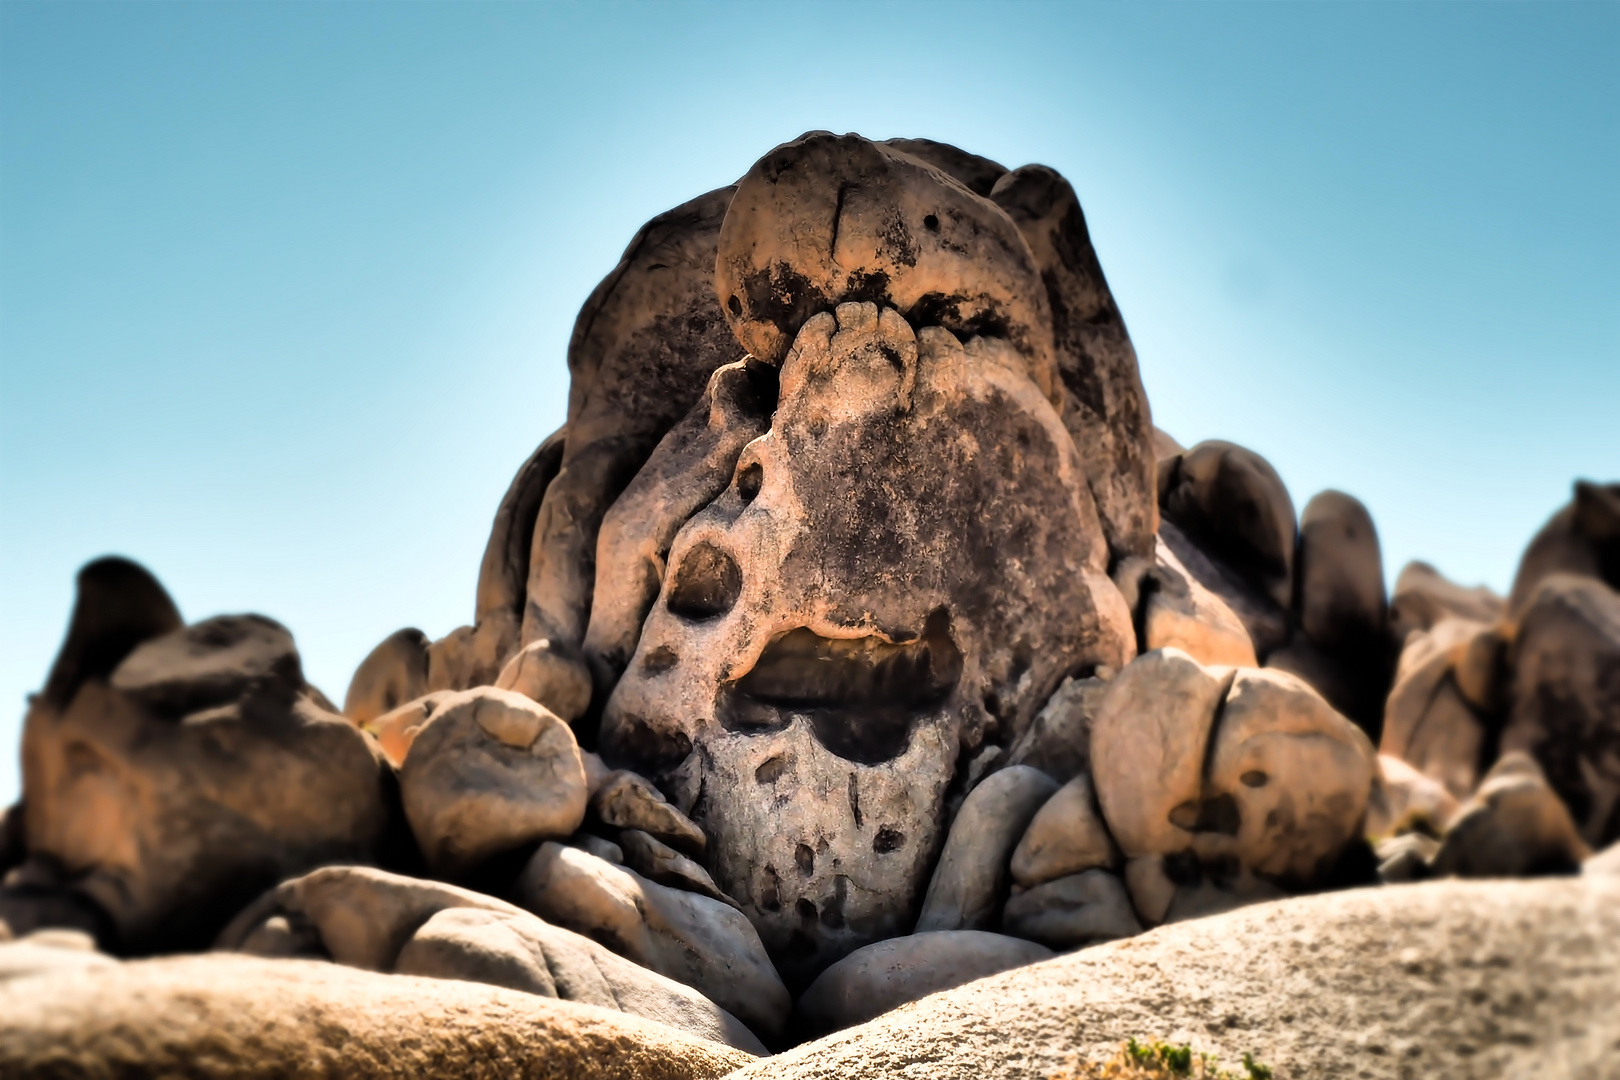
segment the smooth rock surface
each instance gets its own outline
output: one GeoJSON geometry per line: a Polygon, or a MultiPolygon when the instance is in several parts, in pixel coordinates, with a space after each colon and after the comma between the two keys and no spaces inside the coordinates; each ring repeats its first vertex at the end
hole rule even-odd
{"type": "Polygon", "coordinates": [[[1279,606],[1286,609],[1292,602],[1297,525],[1292,501],[1276,470],[1260,455],[1234,444],[1211,439],[1198,444],[1176,459],[1169,459],[1167,473],[1161,466],[1159,500],[1164,513],[1199,542],[1269,596],[1279,606]]]}
{"type": "Polygon", "coordinates": [[[364,724],[362,728],[374,735],[385,756],[396,769],[402,765],[417,735],[447,703],[457,699],[458,691],[443,690],[427,694],[409,701],[364,724]]]}
{"type": "Polygon", "coordinates": [[[16,1080],[87,1080],[112,1076],[180,1076],[211,1080],[272,1080],[292,1076],[327,1076],[365,1080],[413,1076],[453,1080],[607,1080],[695,1080],[719,1077],[755,1058],[752,1054],[626,1013],[469,982],[378,974],[318,961],[210,955],[131,962],[112,969],[0,983],[0,1072],[16,1080]]]}
{"type": "Polygon", "coordinates": [[[1603,581],[1611,588],[1620,590],[1620,483],[1602,484],[1584,480],[1576,480],[1571,501],[1554,514],[1533,539],[1521,558],[1510,594],[1510,609],[1516,615],[1530,603],[1542,580],[1553,574],[1569,574],[1603,581]]]}
{"type": "Polygon", "coordinates": [[[549,921],[586,935],[634,962],[694,988],[737,1017],[768,1042],[780,1036],[792,1002],[753,927],[737,909],[707,897],[662,886],[578,850],[547,842],[542,845],[520,876],[513,893],[523,907],[549,921]]]}
{"type": "Polygon", "coordinates": [[[1120,876],[1101,869],[1090,870],[1047,881],[1009,898],[1002,916],[1002,929],[1005,933],[1040,943],[1054,949],[1065,950],[1139,934],[1143,931],[1120,876]]]}
{"type": "Polygon", "coordinates": [[[1516,877],[1574,873],[1591,852],[1581,838],[1567,808],[1549,786],[1540,768],[1524,752],[1508,752],[1487,772],[1478,789],[1450,823],[1430,867],[1435,876],[1490,877],[1516,877]]]}
{"type": "Polygon", "coordinates": [[[589,706],[592,694],[591,678],[584,664],[578,656],[548,639],[541,638],[530,642],[508,660],[495,681],[495,687],[520,694],[536,702],[566,722],[571,723],[583,716],[589,706]]]}
{"type": "Polygon", "coordinates": [[[855,951],[823,972],[796,1002],[792,1021],[796,1034],[808,1037],[866,1022],[901,1005],[997,973],[1049,959],[1054,954],[1038,944],[1008,936],[973,930],[925,932],[886,940],[855,951]]]}
{"type": "Polygon", "coordinates": [[[585,771],[573,733],[561,719],[531,699],[509,691],[485,687],[464,692],[443,703],[414,739],[400,771],[400,789],[407,818],[428,863],[436,872],[452,876],[467,873],[492,856],[533,842],[572,835],[584,820],[587,799],[585,771]]]}
{"type": "Polygon", "coordinates": [[[1104,822],[1090,777],[1082,773],[1070,780],[1039,808],[1013,853],[1008,868],[1015,884],[1026,888],[1093,868],[1116,868],[1120,861],[1120,853],[1104,822]]]}
{"type": "Polygon", "coordinates": [[[969,793],[952,824],[922,906],[915,932],[981,930],[994,926],[998,910],[1006,895],[1008,866],[1014,850],[1038,810],[1056,794],[1060,787],[1051,777],[1029,766],[1012,766],[990,776],[969,793]]]}
{"type": "Polygon", "coordinates": [[[429,640],[417,628],[407,628],[395,632],[378,644],[363,660],[352,676],[344,699],[343,714],[360,726],[367,727],[386,714],[422,697],[427,693],[429,640]]]}
{"type": "Polygon", "coordinates": [[[94,938],[81,931],[53,929],[36,931],[12,941],[0,941],[0,985],[15,979],[61,972],[114,968],[118,961],[104,953],[95,950],[94,938]]]}
{"type": "MultiPolygon", "coordinates": [[[[1258,658],[1264,662],[1270,653],[1284,645],[1290,637],[1289,612],[1263,590],[1202,546],[1167,517],[1161,517],[1158,536],[1188,574],[1204,588],[1218,597],[1243,623],[1258,658]]],[[[1173,462],[1161,461],[1167,466],[1173,462]]]]}
{"type": "Polygon", "coordinates": [[[1454,676],[1456,666],[1478,636],[1491,632],[1487,624],[1448,616],[1427,629],[1408,633],[1396,671],[1395,682],[1387,700],[1379,749],[1381,754],[1400,759],[1446,786],[1455,799],[1464,799],[1473,790],[1486,763],[1481,762],[1487,733],[1485,724],[1461,694],[1454,676]]]}
{"type": "Polygon", "coordinates": [[[1620,880],[1596,875],[1586,878],[1514,882],[1444,882],[1356,890],[1285,900],[1161,929],[957,988],[740,1070],[735,1080],[861,1080],[902,1075],[954,1080],[1044,1080],[1111,1057],[1127,1038],[1188,1042],[1232,1065],[1248,1051],[1283,1078],[1318,1076],[1460,1080],[1505,1076],[1551,1076],[1598,1080],[1610,1072],[1620,1028],[1620,880]]]}
{"type": "Polygon", "coordinates": [[[1390,599],[1389,618],[1391,635],[1397,646],[1403,644],[1411,633],[1431,629],[1444,618],[1457,618],[1487,624],[1493,623],[1506,614],[1506,600],[1484,586],[1463,587],[1446,578],[1429,563],[1413,561],[1405,565],[1398,576],[1390,599]]]}

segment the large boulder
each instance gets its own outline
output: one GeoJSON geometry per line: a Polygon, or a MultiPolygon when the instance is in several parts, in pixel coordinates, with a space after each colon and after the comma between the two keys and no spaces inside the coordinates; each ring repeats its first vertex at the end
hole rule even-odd
{"type": "Polygon", "coordinates": [[[1426,630],[1417,630],[1408,635],[1397,666],[1394,686],[1386,702],[1379,753],[1402,761],[1444,785],[1455,799],[1464,799],[1473,791],[1484,768],[1490,727],[1461,692],[1455,673],[1477,638],[1491,632],[1486,624],[1449,616],[1426,630]]]}
{"type": "Polygon", "coordinates": [[[1396,648],[1401,647],[1413,632],[1429,630],[1442,620],[1453,617],[1486,624],[1494,623],[1506,614],[1506,601],[1485,586],[1463,587],[1449,580],[1431,565],[1421,561],[1412,561],[1405,565],[1398,576],[1389,604],[1390,633],[1396,648]]]}
{"type": "Polygon", "coordinates": [[[587,800],[586,774],[578,745],[568,725],[550,711],[521,694],[483,686],[443,701],[411,744],[398,777],[404,810],[430,869],[447,876],[465,875],[496,854],[573,834],[584,820],[587,800]]]}
{"type": "Polygon", "coordinates": [[[1543,578],[1525,602],[1511,649],[1511,706],[1500,740],[1501,751],[1524,750],[1539,762],[1553,788],[1570,808],[1587,843],[1598,848],[1620,839],[1620,593],[1595,578],[1556,574],[1543,578]]]}
{"type": "Polygon", "coordinates": [[[1064,950],[1140,934],[1142,928],[1124,884],[1118,876],[1105,870],[1095,868],[1047,881],[1017,893],[1009,899],[1003,912],[1001,925],[1005,933],[1038,942],[1051,948],[1064,950]]]}
{"type": "Polygon", "coordinates": [[[1095,868],[1115,869],[1120,863],[1120,853],[1103,819],[1090,776],[1083,773],[1070,780],[1037,810],[1011,856],[1009,871],[1016,886],[1026,888],[1095,868]]]}
{"type": "Polygon", "coordinates": [[[1090,1069],[1113,1057],[1127,1039],[1188,1043],[1234,1072],[1247,1052],[1281,1077],[1420,1076],[1433,1080],[1531,1076],[1600,1077],[1611,1074],[1620,1027],[1620,877],[1593,876],[1528,882],[1449,882],[1344,891],[1284,900],[1172,926],[961,986],[739,1070],[734,1080],[872,1080],[923,1074],[935,1080],[1110,1075],[1090,1069]]]}
{"type": "Polygon", "coordinates": [[[654,883],[627,869],[572,848],[548,842],[542,845],[522,872],[513,890],[520,904],[545,919],[597,940],[638,964],[699,990],[769,1041],[779,1037],[792,1002],[751,923],[735,908],[720,900],[654,883]]]}
{"type": "Polygon", "coordinates": [[[1177,648],[1204,664],[1255,667],[1259,662],[1255,646],[1246,626],[1229,604],[1190,573],[1162,537],[1156,537],[1154,559],[1132,558],[1116,567],[1113,576],[1130,608],[1135,612],[1139,649],[1144,652],[1166,648],[1177,648]]]}
{"type": "Polygon", "coordinates": [[[1601,484],[1578,479],[1575,483],[1572,500],[1554,514],[1533,539],[1521,559],[1510,594],[1510,607],[1517,616],[1528,606],[1542,580],[1553,574],[1569,574],[1596,579],[1620,590],[1620,483],[1601,484]]]}
{"type": "MultiPolygon", "coordinates": [[[[1167,551],[1177,562],[1179,571],[1185,572],[1198,586],[1212,594],[1236,616],[1246,630],[1256,656],[1262,661],[1288,641],[1291,632],[1289,610],[1242,574],[1213,555],[1167,517],[1161,517],[1158,535],[1167,551]]],[[[1128,568],[1123,564],[1115,572],[1121,574],[1128,568]]]]}
{"type": "Polygon", "coordinates": [[[1263,457],[1243,447],[1220,441],[1203,441],[1178,457],[1159,462],[1158,492],[1161,509],[1175,523],[1286,610],[1292,602],[1297,529],[1293,503],[1278,473],[1263,457]]]}
{"type": "Polygon", "coordinates": [[[209,939],[237,907],[276,881],[326,861],[377,859],[389,836],[392,775],[376,744],[305,685],[291,636],[280,625],[258,616],[224,616],[181,628],[172,603],[147,572],[123,560],[103,560],[85,567],[67,641],[24,723],[23,770],[27,864],[19,869],[32,887],[68,892],[89,901],[107,917],[115,946],[131,952],[199,945],[209,939]]]}
{"type": "Polygon", "coordinates": [[[1505,754],[1484,777],[1477,791],[1449,823],[1439,848],[1431,860],[1430,871],[1437,876],[1504,877],[1575,873],[1589,854],[1566,807],[1548,785],[1540,768],[1524,752],[1512,751],[1505,754]]]}
{"type": "Polygon", "coordinates": [[[181,1076],[205,1080],[272,1080],[292,1076],[328,1076],[367,1080],[412,1076],[454,1080],[562,1080],[709,1080],[754,1060],[756,1053],[605,1005],[553,999],[469,981],[374,973],[323,962],[215,954],[131,962],[113,968],[22,979],[0,985],[0,1073],[15,1080],[89,1080],[117,1076],[181,1076]]]}
{"type": "Polygon", "coordinates": [[[1033,253],[1050,305],[1057,369],[1062,384],[1064,424],[1073,435],[1110,549],[1115,557],[1152,556],[1158,522],[1153,424],[1133,345],[1093,247],[1079,200],[1068,181],[1047,166],[1027,165],[999,178],[989,197],[1013,219],[1033,253]]]}
{"type": "Polygon", "coordinates": [[[807,980],[850,950],[912,928],[945,825],[946,796],[963,753],[980,747],[991,731],[1014,743],[1063,677],[1076,670],[1123,666],[1135,651],[1129,613],[1106,571],[1108,552],[1068,432],[1002,338],[978,337],[964,343],[937,326],[916,333],[896,311],[848,302],[805,323],[781,372],[781,397],[769,433],[747,446],[732,486],[677,534],[663,589],[603,716],[602,754],[658,780],[708,835],[709,865],[720,888],[740,903],[791,983],[807,980]]]}
{"type": "Polygon", "coordinates": [[[598,943],[498,899],[442,883],[408,878],[365,867],[327,867],[279,885],[243,910],[219,936],[217,949],[278,958],[316,957],[367,970],[482,982],[623,1011],[756,1053],[763,1051],[758,1041],[738,1019],[694,989],[623,958],[598,943]]]}
{"type": "Polygon", "coordinates": [[[811,1038],[873,1019],[904,1004],[981,978],[1048,959],[1054,954],[1036,943],[978,930],[922,932],[864,946],[825,970],[795,1003],[793,1022],[796,1035],[811,1038]]]}

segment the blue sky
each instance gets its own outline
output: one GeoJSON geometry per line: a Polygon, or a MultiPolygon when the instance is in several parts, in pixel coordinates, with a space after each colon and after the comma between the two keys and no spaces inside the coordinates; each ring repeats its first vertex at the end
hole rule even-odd
{"type": "MultiPolygon", "coordinates": [[[[513,470],[565,413],[565,345],[576,309],[646,217],[737,176],[771,146],[812,128],[948,140],[1012,166],[1039,160],[1072,179],[1137,347],[1157,423],[1185,443],[1222,436],[1266,454],[1302,505],[1326,486],[1354,492],[1373,510],[1391,577],[1407,559],[1426,558],[1457,579],[1506,588],[1523,545],[1580,476],[1620,477],[1620,4],[557,4],[30,4],[0,3],[0,747],[15,747],[26,693],[40,686],[65,626],[77,566],[108,551],[139,558],[165,582],[187,617],[260,610],[294,630],[310,677],[335,699],[371,645],[405,624],[437,636],[470,619],[477,566],[491,516],[513,470]]],[[[0,800],[18,791],[15,752],[0,750],[0,800]]]]}

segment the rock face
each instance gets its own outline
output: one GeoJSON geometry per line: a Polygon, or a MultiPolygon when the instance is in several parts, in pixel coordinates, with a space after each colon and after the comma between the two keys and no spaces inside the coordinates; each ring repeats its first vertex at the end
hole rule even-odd
{"type": "Polygon", "coordinates": [[[1490,630],[1483,624],[1456,618],[1444,618],[1428,630],[1409,634],[1397,668],[1395,684],[1387,702],[1379,753],[1408,762],[1420,772],[1442,783],[1455,799],[1464,799],[1474,789],[1482,769],[1488,732],[1485,722],[1460,693],[1455,670],[1475,639],[1490,630]]]}
{"type": "Polygon", "coordinates": [[[1600,484],[1582,480],[1575,482],[1572,501],[1557,512],[1538,533],[1522,557],[1511,591],[1510,606],[1515,614],[1522,612],[1531,601],[1541,581],[1552,574],[1569,574],[1601,580],[1611,588],[1620,590],[1620,483],[1600,484]]]}
{"type": "Polygon", "coordinates": [[[736,909],[720,901],[654,883],[630,871],[574,849],[549,842],[542,845],[523,872],[514,890],[521,904],[542,917],[599,941],[640,965],[696,988],[769,1041],[780,1036],[790,1005],[788,994],[749,921],[736,909]]]}
{"type": "Polygon", "coordinates": [[[1292,501],[1276,470],[1260,455],[1230,443],[1206,440],[1179,456],[1159,463],[1159,502],[1166,515],[1285,610],[1292,602],[1296,523],[1292,501]]]}
{"type": "Polygon", "coordinates": [[[528,844],[572,835],[584,820],[587,796],[585,771],[578,746],[569,727],[550,711],[518,693],[485,687],[458,694],[442,703],[411,744],[400,772],[400,788],[407,819],[432,870],[453,877],[474,869],[491,856],[528,844]]]}
{"type": "Polygon", "coordinates": [[[694,407],[715,369],[743,358],[714,293],[713,279],[718,239],[734,189],[722,187],[652,219],[632,239],[620,262],[589,297],[577,318],[569,347],[570,394],[565,443],[557,476],[546,490],[533,530],[521,641],[546,638],[575,648],[583,644],[596,577],[595,560],[599,530],[605,514],[669,430],[694,407]]]}
{"type": "Polygon", "coordinates": [[[754,1059],[755,1054],[612,1008],[548,998],[473,982],[379,974],[317,961],[207,954],[125,963],[110,971],[90,971],[0,983],[0,1072],[17,1080],[53,1080],[118,1076],[182,1076],[216,1080],[264,1080],[292,1076],[340,1076],[366,1080],[430,1075],[448,1080],[575,1077],[585,1080],[702,1080],[719,1077],[754,1059]]]}
{"type": "Polygon", "coordinates": [[[1611,1069],[1620,1020],[1620,879],[1597,876],[1529,882],[1451,882],[1332,893],[1260,905],[1105,945],[959,987],[854,1028],[750,1065],[735,1080],[864,1080],[919,1072],[940,1080],[1074,1075],[1077,1063],[1105,1061],[1129,1038],[1188,1042],[1232,1069],[1247,1051],[1282,1077],[1419,1075],[1437,1080],[1468,1080],[1488,1076],[1605,1076],[1611,1069]]]}
{"type": "Polygon", "coordinates": [[[1362,823],[1373,782],[1374,754],[1365,736],[1303,683],[1284,674],[1264,670],[1205,668],[1175,649],[1143,655],[1115,678],[1092,725],[1093,778],[1105,820],[1128,861],[1126,877],[1138,914],[1149,924],[1166,920],[1179,893],[1189,905],[1200,887],[1211,886],[1217,896],[1254,897],[1321,882],[1362,823]]]}
{"type": "Polygon", "coordinates": [[[1597,579],[1558,574],[1544,578],[1525,602],[1512,648],[1511,708],[1500,741],[1502,751],[1522,750],[1532,755],[1545,771],[1550,784],[1570,808],[1588,845],[1599,848],[1620,839],[1620,594],[1597,579]]]}
{"type": "Polygon", "coordinates": [[[122,560],[104,560],[85,567],[67,641],[25,722],[23,758],[28,883],[73,892],[105,913],[118,948],[135,952],[204,942],[250,896],[285,876],[326,861],[376,857],[390,823],[386,763],[374,744],[343,717],[325,711],[305,686],[291,636],[279,625],[257,616],[225,616],[180,628],[173,604],[146,571],[122,560]]]}
{"type": "Polygon", "coordinates": [[[217,948],[278,957],[319,956],[367,970],[484,982],[622,1011],[753,1052],[763,1052],[759,1042],[738,1020],[695,990],[623,958],[576,933],[552,925],[504,901],[456,887],[360,867],[328,867],[280,885],[244,910],[220,936],[217,948]],[[300,949],[289,948],[289,938],[298,940],[300,949]]]}
{"type": "Polygon", "coordinates": [[[808,979],[852,948],[909,930],[943,830],[944,796],[963,746],[976,746],[992,728],[1015,740],[1065,673],[1090,665],[1122,666],[1133,652],[1128,612],[1105,571],[1107,552],[1069,434],[1004,340],[913,329],[894,311],[851,302],[807,321],[781,371],[781,398],[770,430],[742,453],[733,486],[678,533],[662,593],[603,718],[603,751],[693,793],[692,814],[710,839],[709,864],[721,889],[740,902],[790,982],[808,979]]]}
{"type": "Polygon", "coordinates": [[[1008,865],[1015,848],[1038,810],[1057,793],[1059,785],[1044,773],[1027,766],[1012,766],[990,776],[971,791],[955,817],[928,889],[915,932],[989,929],[994,924],[1006,894],[1008,865]]]}
{"type": "Polygon", "coordinates": [[[1103,819],[1089,775],[1082,774],[1069,781],[1038,809],[1012,855],[1009,868],[1013,881],[1020,887],[1027,888],[1062,877],[1097,868],[1113,869],[1119,865],[1120,853],[1103,819]]]}
{"type": "Polygon", "coordinates": [[[1004,932],[1058,949],[1068,949],[1140,934],[1142,929],[1124,885],[1118,876],[1103,869],[1091,869],[1042,883],[1017,894],[1008,901],[1003,914],[1002,925],[1004,932]]]}
{"type": "Polygon", "coordinates": [[[1566,807],[1548,785],[1540,768],[1523,752],[1511,752],[1503,756],[1485,776],[1477,791],[1450,824],[1430,867],[1436,876],[1507,877],[1574,873],[1590,852],[1580,837],[1566,807]]]}
{"type": "Polygon", "coordinates": [[[972,930],[922,932],[877,943],[859,949],[824,971],[796,1002],[793,1021],[800,1036],[811,1037],[864,1022],[911,1001],[985,977],[1048,959],[1054,954],[1037,944],[1002,935],[972,930]]]}
{"type": "Polygon", "coordinates": [[[1406,564],[1398,576],[1389,609],[1390,634],[1398,646],[1403,644],[1412,632],[1430,629],[1444,618],[1455,617],[1487,624],[1493,623],[1506,614],[1506,601],[1482,585],[1467,589],[1448,580],[1429,564],[1419,561],[1406,564]]]}
{"type": "Polygon", "coordinates": [[[1094,250],[1078,198],[1068,181],[1049,167],[1028,164],[999,178],[989,197],[1013,219],[1034,255],[1050,305],[1056,362],[1063,389],[1063,419],[1081,455],[1084,470],[1113,557],[1152,556],[1158,522],[1153,426],[1133,347],[1094,250]]]}

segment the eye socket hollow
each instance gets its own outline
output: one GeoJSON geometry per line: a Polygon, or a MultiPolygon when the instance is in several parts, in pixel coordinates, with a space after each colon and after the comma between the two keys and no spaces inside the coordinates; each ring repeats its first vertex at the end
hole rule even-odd
{"type": "Polygon", "coordinates": [[[763,469],[759,463],[755,462],[749,464],[739,472],[736,481],[737,490],[742,500],[745,504],[751,503],[758,495],[763,483],[763,469]]]}
{"type": "Polygon", "coordinates": [[[739,566],[730,555],[705,541],[696,545],[686,553],[675,570],[670,582],[666,604],[671,613],[686,619],[703,620],[719,617],[732,609],[741,593],[742,578],[739,566]]]}

